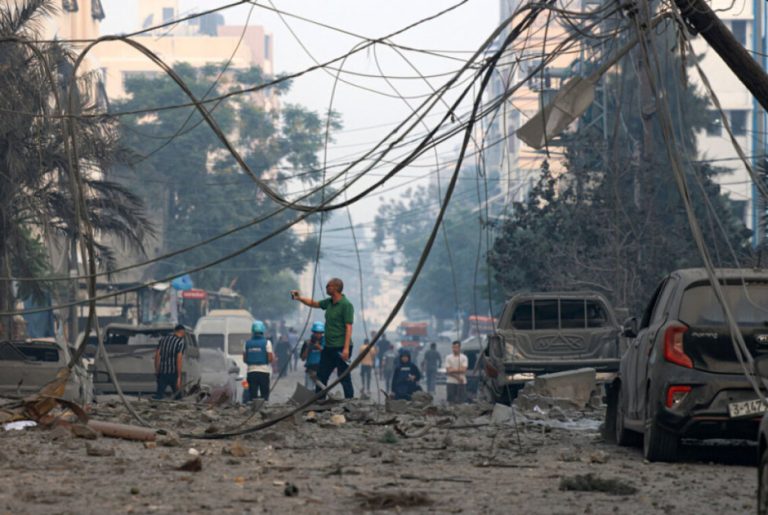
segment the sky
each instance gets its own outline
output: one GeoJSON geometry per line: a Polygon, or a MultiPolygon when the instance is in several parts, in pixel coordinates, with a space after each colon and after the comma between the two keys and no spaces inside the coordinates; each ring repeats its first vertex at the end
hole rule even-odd
{"type": "MultiPolygon", "coordinates": [[[[478,48],[498,24],[499,12],[498,0],[469,0],[455,10],[397,36],[393,41],[411,47],[448,51],[451,58],[435,57],[413,52],[401,56],[385,46],[377,45],[374,51],[367,49],[344,62],[343,69],[380,76],[379,66],[386,75],[416,77],[389,81],[344,75],[360,87],[337,82],[334,92],[335,72],[316,71],[295,80],[284,102],[297,103],[324,114],[331,107],[340,114],[344,128],[335,135],[335,140],[321,158],[330,164],[337,160],[344,160],[369,148],[411,112],[411,108],[398,95],[411,96],[410,105],[417,105],[423,96],[447,80],[447,76],[430,79],[431,85],[419,78],[414,69],[426,76],[449,72],[461,66],[460,58],[465,58],[478,48]],[[361,87],[379,91],[374,93],[361,87]]],[[[456,4],[459,0],[384,0],[272,0],[278,9],[368,37],[381,37],[456,4]]],[[[313,58],[322,62],[346,53],[359,43],[360,39],[289,17],[285,18],[295,36],[277,14],[255,6],[249,24],[263,26],[274,35],[274,72],[294,72],[314,65],[313,58]],[[296,36],[311,53],[311,58],[301,46],[296,36]]],[[[101,25],[102,34],[129,32],[138,29],[137,0],[102,0],[107,16],[101,25]]],[[[219,0],[180,0],[179,13],[186,15],[231,3],[219,0]]],[[[371,221],[378,205],[376,201],[364,201],[352,209],[355,223],[371,221]]],[[[236,25],[245,23],[251,6],[243,5],[223,11],[227,24],[236,25]]],[[[405,179],[396,180],[384,187],[391,191],[378,198],[399,194],[399,189],[390,190],[399,183],[414,184],[408,179],[429,170],[421,167],[415,171],[404,170],[405,179]]],[[[450,142],[440,147],[440,153],[449,161],[457,142],[450,142]]],[[[269,0],[261,0],[261,5],[269,5],[269,0]]]]}

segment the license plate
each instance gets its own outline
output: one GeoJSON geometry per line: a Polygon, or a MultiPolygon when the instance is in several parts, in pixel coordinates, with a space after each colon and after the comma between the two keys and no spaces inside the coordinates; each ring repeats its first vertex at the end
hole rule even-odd
{"type": "Polygon", "coordinates": [[[730,417],[733,418],[744,417],[762,414],[768,411],[768,406],[760,399],[731,403],[728,405],[730,417]]]}

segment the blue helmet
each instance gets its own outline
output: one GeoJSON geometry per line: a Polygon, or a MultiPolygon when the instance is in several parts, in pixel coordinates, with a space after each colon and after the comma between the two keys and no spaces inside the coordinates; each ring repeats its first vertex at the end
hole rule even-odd
{"type": "Polygon", "coordinates": [[[322,321],[317,321],[313,323],[311,330],[312,332],[323,333],[324,333],[325,329],[325,325],[322,321]]]}
{"type": "Polygon", "coordinates": [[[254,334],[263,334],[266,332],[266,328],[264,323],[263,322],[259,320],[255,320],[252,325],[251,329],[254,334]]]}

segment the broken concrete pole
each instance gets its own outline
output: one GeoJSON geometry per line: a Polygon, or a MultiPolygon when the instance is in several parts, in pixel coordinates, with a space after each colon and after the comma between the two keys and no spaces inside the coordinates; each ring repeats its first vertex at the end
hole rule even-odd
{"type": "Polygon", "coordinates": [[[593,391],[596,387],[596,370],[592,368],[583,368],[572,370],[537,376],[534,381],[534,391],[540,395],[554,398],[569,399],[573,401],[581,407],[586,406],[590,400],[593,391]]]}
{"type": "Polygon", "coordinates": [[[156,441],[156,432],[151,429],[131,425],[92,420],[90,420],[87,425],[90,428],[106,437],[120,438],[128,440],[147,441],[156,441]]]}

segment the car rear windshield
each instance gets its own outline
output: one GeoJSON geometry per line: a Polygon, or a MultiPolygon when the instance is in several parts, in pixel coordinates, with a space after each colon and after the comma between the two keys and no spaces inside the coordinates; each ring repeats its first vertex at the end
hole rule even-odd
{"type": "Polygon", "coordinates": [[[21,344],[15,344],[7,342],[0,344],[0,361],[27,361],[50,362],[58,362],[60,358],[58,349],[49,345],[21,344]]]}
{"type": "Polygon", "coordinates": [[[198,343],[200,348],[217,349],[223,351],[224,347],[224,335],[220,334],[199,334],[198,339],[198,343]]]}
{"type": "Polygon", "coordinates": [[[246,341],[251,337],[250,333],[232,333],[228,335],[228,354],[233,355],[238,355],[244,353],[244,345],[246,341]]]}
{"type": "MultiPolygon", "coordinates": [[[[722,286],[729,306],[739,325],[750,326],[759,326],[768,325],[768,283],[750,283],[745,284],[727,284],[722,286]]],[[[679,318],[683,322],[689,325],[726,325],[725,316],[721,306],[716,297],[713,288],[708,284],[700,284],[688,288],[683,295],[679,318]]]]}
{"type": "Polygon", "coordinates": [[[606,306],[598,300],[576,299],[536,299],[523,302],[517,305],[512,315],[511,323],[514,328],[520,330],[574,329],[585,328],[598,328],[607,326],[609,322],[606,306]]]}

